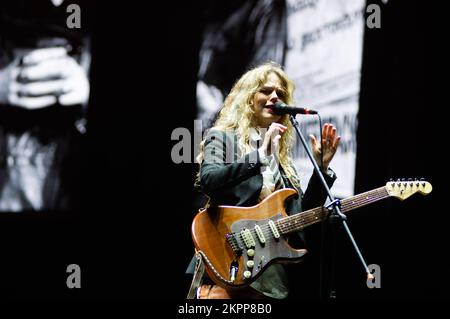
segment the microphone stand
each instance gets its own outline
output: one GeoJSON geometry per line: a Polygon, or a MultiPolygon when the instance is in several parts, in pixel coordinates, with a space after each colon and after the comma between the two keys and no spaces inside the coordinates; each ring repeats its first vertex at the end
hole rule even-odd
{"type": "MultiPolygon", "coordinates": [[[[346,222],[346,216],[341,212],[340,207],[340,203],[339,199],[335,199],[330,190],[320,170],[318,165],[313,156],[299,128],[299,123],[291,113],[290,120],[307,153],[310,160],[313,165],[314,169],[320,180],[322,185],[326,192],[329,199],[330,199],[330,203],[325,206],[328,210],[330,214],[329,217],[332,217],[337,220],[341,221],[342,224],[347,233],[358,256],[367,274],[369,279],[372,275],[354,239],[346,222]]],[[[330,289],[328,298],[334,298],[336,297],[334,289],[330,289]]]]}

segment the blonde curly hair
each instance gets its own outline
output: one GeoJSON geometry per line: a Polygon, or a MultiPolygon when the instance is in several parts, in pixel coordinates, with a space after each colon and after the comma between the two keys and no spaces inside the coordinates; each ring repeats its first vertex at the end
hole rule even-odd
{"type": "MultiPolygon", "coordinates": [[[[283,101],[287,104],[294,104],[293,98],[294,84],[279,65],[271,61],[269,61],[248,71],[236,81],[224,102],[216,120],[211,129],[222,131],[233,132],[238,136],[238,147],[242,154],[247,154],[253,150],[251,144],[250,136],[251,128],[257,128],[255,112],[253,105],[253,99],[255,95],[263,86],[268,78],[269,74],[273,73],[278,76],[286,93],[283,101]]],[[[289,154],[294,143],[294,131],[288,115],[283,115],[278,122],[288,127],[279,142],[279,161],[287,176],[296,188],[300,188],[300,182],[291,158],[289,154]]],[[[203,139],[200,145],[201,151],[196,159],[200,165],[204,157],[204,144],[206,139],[203,139]]],[[[197,180],[196,185],[199,185],[199,174],[197,174],[197,180]]]]}

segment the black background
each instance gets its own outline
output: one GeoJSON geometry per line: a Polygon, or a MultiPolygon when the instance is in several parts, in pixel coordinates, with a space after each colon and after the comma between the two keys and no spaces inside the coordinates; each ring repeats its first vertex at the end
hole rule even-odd
{"type": "MultiPolygon", "coordinates": [[[[1,267],[0,290],[6,298],[107,299],[113,298],[166,299],[184,299],[190,282],[184,272],[193,252],[189,226],[194,215],[192,186],[195,168],[194,164],[174,164],[171,159],[172,132],[175,127],[188,127],[192,133],[195,114],[195,86],[202,26],[202,2],[189,3],[183,2],[148,8],[137,4],[97,4],[94,13],[91,108],[81,176],[83,197],[80,210],[62,214],[56,213],[0,216],[1,267]],[[82,289],[66,288],[66,266],[73,263],[79,264],[82,271],[82,289]]],[[[388,299],[449,298],[446,254],[448,213],[445,205],[443,175],[446,171],[445,146],[435,142],[448,139],[440,133],[442,106],[437,93],[442,88],[437,80],[441,60],[436,55],[434,14],[440,9],[418,1],[391,1],[387,5],[377,2],[382,7],[382,29],[365,29],[359,120],[356,183],[357,193],[384,185],[392,177],[424,177],[433,184],[433,192],[427,196],[417,195],[403,202],[391,198],[360,210],[349,217],[349,225],[368,264],[380,264],[382,273],[381,289],[366,288],[364,272],[344,232],[338,230],[335,281],[336,294],[339,299],[388,299]]],[[[295,297],[318,299],[318,265],[320,228],[311,228],[311,256],[304,266],[305,273],[292,280],[295,297]]]]}

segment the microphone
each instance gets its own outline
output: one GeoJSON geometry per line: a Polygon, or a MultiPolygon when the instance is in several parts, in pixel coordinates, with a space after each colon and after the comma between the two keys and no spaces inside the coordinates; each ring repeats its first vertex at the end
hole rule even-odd
{"type": "Polygon", "coordinates": [[[265,107],[270,108],[271,108],[275,114],[280,115],[289,114],[293,115],[298,114],[310,115],[317,114],[319,113],[317,111],[306,108],[291,106],[289,106],[284,103],[280,101],[279,101],[274,104],[275,105],[267,106],[265,107]]]}

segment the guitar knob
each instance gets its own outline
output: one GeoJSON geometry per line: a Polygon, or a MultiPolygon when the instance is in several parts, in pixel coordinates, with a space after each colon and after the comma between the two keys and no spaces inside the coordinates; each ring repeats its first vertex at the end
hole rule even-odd
{"type": "Polygon", "coordinates": [[[247,250],[247,254],[249,257],[253,257],[254,255],[254,250],[253,249],[249,249],[247,250]]]}
{"type": "Polygon", "coordinates": [[[245,279],[249,279],[251,276],[251,272],[247,270],[246,272],[245,270],[243,274],[245,279]]]}
{"type": "Polygon", "coordinates": [[[253,268],[254,266],[254,261],[253,260],[249,260],[248,262],[247,260],[247,267],[249,268],[253,268]]]}

